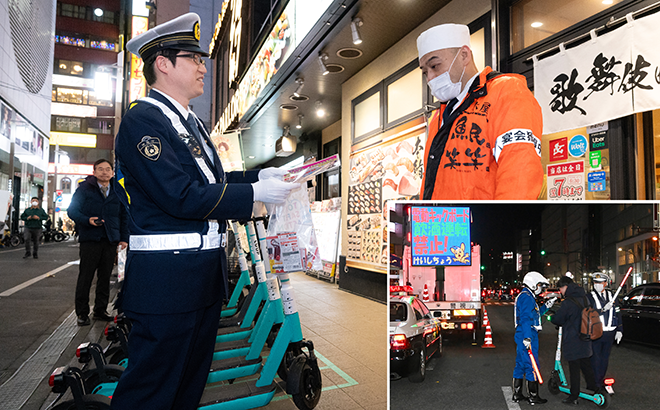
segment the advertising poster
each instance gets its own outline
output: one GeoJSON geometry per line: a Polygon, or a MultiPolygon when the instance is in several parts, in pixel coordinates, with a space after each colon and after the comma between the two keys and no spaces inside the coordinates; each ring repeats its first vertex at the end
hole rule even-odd
{"type": "Polygon", "coordinates": [[[346,226],[348,238],[347,261],[353,261],[382,270],[386,270],[389,257],[386,240],[387,236],[387,201],[398,199],[419,199],[423,169],[423,156],[426,138],[425,128],[414,133],[357,153],[350,157],[350,179],[348,189],[348,212],[346,226]]]}
{"type": "Polygon", "coordinates": [[[411,246],[412,266],[471,266],[470,208],[466,207],[420,207],[412,206],[411,211],[411,228],[412,232],[411,239],[411,246]]]}
{"type": "Polygon", "coordinates": [[[225,172],[238,171],[242,171],[244,167],[243,165],[241,147],[239,139],[240,132],[235,132],[231,133],[223,134],[212,133],[210,137],[221,161],[223,168],[225,172]]]}
{"type": "Polygon", "coordinates": [[[548,191],[548,200],[585,200],[585,172],[584,161],[571,162],[552,165],[547,165],[548,191]]]}

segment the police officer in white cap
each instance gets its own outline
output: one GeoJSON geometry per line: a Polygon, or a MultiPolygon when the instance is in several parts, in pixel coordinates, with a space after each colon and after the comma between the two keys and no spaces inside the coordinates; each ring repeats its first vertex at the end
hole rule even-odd
{"type": "Polygon", "coordinates": [[[541,147],[542,121],[541,108],[527,87],[525,76],[494,72],[489,66],[479,72],[475,64],[470,43],[470,34],[467,26],[458,24],[443,24],[424,31],[417,39],[419,63],[433,95],[443,103],[438,110],[433,111],[428,121],[428,140],[426,146],[422,199],[479,200],[510,199],[537,199],[541,191],[544,173],[541,163],[541,147]]]}
{"type": "Polygon", "coordinates": [[[595,377],[596,383],[598,388],[604,388],[604,381],[608,366],[610,353],[614,342],[620,343],[623,335],[623,326],[622,319],[619,307],[614,305],[613,295],[607,288],[609,281],[609,276],[601,272],[597,272],[592,275],[593,286],[593,290],[587,294],[591,305],[595,309],[600,311],[600,319],[603,326],[603,334],[601,338],[592,341],[593,354],[591,358],[591,362],[595,377]]]}
{"type": "Polygon", "coordinates": [[[152,89],[148,97],[132,103],[122,119],[115,146],[118,195],[128,210],[131,232],[125,279],[121,294],[122,308],[133,324],[130,336],[129,363],[114,393],[111,407],[116,410],[145,409],[194,410],[198,405],[209,373],[223,299],[227,292],[227,263],[224,248],[226,241],[226,219],[250,219],[254,201],[273,203],[283,202],[291,190],[299,186],[281,181],[284,172],[276,169],[225,173],[205,127],[188,106],[190,100],[203,94],[206,53],[199,45],[199,15],[189,13],[151,29],[127,42],[128,50],[144,60],[144,76],[152,89]]]}

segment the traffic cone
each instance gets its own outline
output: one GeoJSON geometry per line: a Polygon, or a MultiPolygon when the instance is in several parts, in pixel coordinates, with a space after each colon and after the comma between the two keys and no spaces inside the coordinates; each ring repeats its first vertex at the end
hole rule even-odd
{"type": "Polygon", "coordinates": [[[486,316],[486,328],[484,340],[484,345],[483,343],[482,348],[495,348],[495,346],[492,341],[492,335],[490,323],[486,316]]]}
{"type": "Polygon", "coordinates": [[[429,302],[430,300],[428,288],[426,284],[424,285],[423,296],[423,302],[429,302]]]}
{"type": "Polygon", "coordinates": [[[485,306],[483,306],[484,313],[483,322],[482,326],[486,326],[488,322],[488,318],[487,311],[485,306]]]}

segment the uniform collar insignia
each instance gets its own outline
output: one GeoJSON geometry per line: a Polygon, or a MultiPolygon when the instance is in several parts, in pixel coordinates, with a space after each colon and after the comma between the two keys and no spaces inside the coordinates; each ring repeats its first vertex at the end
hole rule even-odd
{"type": "Polygon", "coordinates": [[[145,157],[150,160],[155,161],[159,158],[161,151],[161,144],[159,139],[155,137],[144,136],[141,140],[137,147],[140,153],[145,157]]]}

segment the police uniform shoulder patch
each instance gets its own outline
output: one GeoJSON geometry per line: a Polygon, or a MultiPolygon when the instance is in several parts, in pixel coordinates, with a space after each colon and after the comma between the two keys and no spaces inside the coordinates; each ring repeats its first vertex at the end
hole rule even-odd
{"type": "Polygon", "coordinates": [[[141,140],[137,147],[140,153],[145,157],[150,160],[155,161],[159,158],[161,151],[161,144],[159,139],[155,137],[148,136],[144,136],[141,140]]]}

